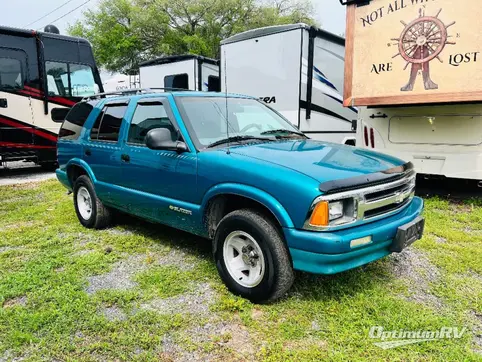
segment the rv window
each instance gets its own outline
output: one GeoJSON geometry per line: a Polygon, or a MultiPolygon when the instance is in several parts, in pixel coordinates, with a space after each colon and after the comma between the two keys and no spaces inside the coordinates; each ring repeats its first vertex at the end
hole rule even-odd
{"type": "Polygon", "coordinates": [[[11,58],[1,57],[0,60],[0,89],[23,88],[23,82],[21,62],[19,60],[11,58]]]}
{"type": "MultiPolygon", "coordinates": [[[[126,104],[125,106],[113,106],[107,107],[104,112],[98,133],[97,139],[104,141],[111,141],[118,142],[119,133],[124,115],[127,108],[126,104]]],[[[91,130],[94,132],[94,129],[91,130]]]]}
{"type": "Polygon", "coordinates": [[[55,95],[67,97],[82,97],[95,94],[97,91],[92,69],[90,66],[78,64],[47,61],[46,63],[46,67],[49,95],[55,95]]]}
{"type": "Polygon", "coordinates": [[[208,91],[219,92],[220,92],[220,81],[218,76],[208,76],[208,91]]]}
{"type": "Polygon", "coordinates": [[[185,89],[188,90],[189,88],[188,74],[184,73],[184,74],[169,75],[164,77],[164,87],[167,88],[185,89]]]}
{"type": "Polygon", "coordinates": [[[145,145],[145,137],[150,130],[157,128],[167,128],[171,133],[171,137],[174,142],[177,138],[177,133],[169,118],[163,104],[139,104],[137,107],[131,122],[127,142],[130,143],[145,145]]]}
{"type": "Polygon", "coordinates": [[[59,139],[66,140],[75,140],[79,138],[80,134],[85,123],[93,108],[94,104],[90,103],[83,102],[75,105],[70,111],[67,115],[65,120],[63,123],[59,132],[59,139]]]}

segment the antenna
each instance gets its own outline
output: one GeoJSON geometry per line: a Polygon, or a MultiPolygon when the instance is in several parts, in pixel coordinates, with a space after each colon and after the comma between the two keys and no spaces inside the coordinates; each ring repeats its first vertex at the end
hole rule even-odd
{"type": "Polygon", "coordinates": [[[226,114],[225,118],[226,120],[226,130],[228,142],[227,145],[227,149],[226,154],[230,154],[229,132],[229,123],[228,102],[228,94],[227,87],[228,89],[227,80],[227,64],[226,51],[224,48],[224,70],[225,90],[225,102],[226,114]]]}

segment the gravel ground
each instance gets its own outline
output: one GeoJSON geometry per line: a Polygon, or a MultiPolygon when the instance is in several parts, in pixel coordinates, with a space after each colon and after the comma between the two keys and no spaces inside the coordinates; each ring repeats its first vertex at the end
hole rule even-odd
{"type": "Polygon", "coordinates": [[[34,164],[30,162],[9,162],[6,167],[0,167],[0,186],[42,181],[45,180],[55,178],[55,172],[50,172],[44,171],[41,167],[34,164]]]}
{"type": "Polygon", "coordinates": [[[429,305],[438,309],[443,307],[442,301],[436,296],[430,293],[430,283],[436,282],[439,278],[439,272],[435,266],[431,264],[427,257],[420,251],[413,248],[409,248],[398,254],[393,254],[389,256],[393,262],[393,274],[398,278],[402,278],[408,280],[410,285],[409,290],[411,294],[408,299],[410,300],[429,305]]]}
{"type": "Polygon", "coordinates": [[[208,283],[203,283],[196,285],[194,291],[169,298],[151,300],[147,303],[140,305],[142,309],[154,311],[163,314],[181,314],[192,313],[198,315],[205,315],[209,313],[209,307],[215,300],[216,295],[208,283]]]}

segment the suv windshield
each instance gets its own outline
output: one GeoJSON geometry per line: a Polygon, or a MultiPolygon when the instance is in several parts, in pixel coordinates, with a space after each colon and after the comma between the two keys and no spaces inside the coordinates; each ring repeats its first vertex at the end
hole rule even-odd
{"type": "Polygon", "coordinates": [[[188,126],[192,138],[198,149],[202,149],[211,146],[221,145],[225,139],[229,136],[232,142],[239,142],[245,140],[272,140],[276,138],[306,138],[291,123],[275,112],[255,99],[241,98],[207,97],[182,97],[175,98],[178,105],[188,126]]]}

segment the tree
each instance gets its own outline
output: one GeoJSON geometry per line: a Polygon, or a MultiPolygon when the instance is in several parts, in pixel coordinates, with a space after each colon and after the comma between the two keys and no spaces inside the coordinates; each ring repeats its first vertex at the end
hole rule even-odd
{"type": "Polygon", "coordinates": [[[71,35],[84,37],[92,43],[97,62],[102,67],[110,71],[126,72],[131,69],[136,69],[140,62],[160,56],[191,53],[215,58],[219,57],[219,42],[230,36],[243,31],[264,26],[302,22],[314,25],[312,0],[101,0],[98,9],[86,11],[82,20],[69,27],[68,31],[71,35]]]}

